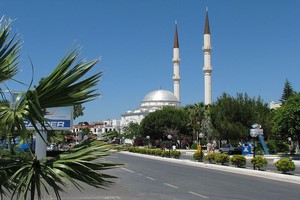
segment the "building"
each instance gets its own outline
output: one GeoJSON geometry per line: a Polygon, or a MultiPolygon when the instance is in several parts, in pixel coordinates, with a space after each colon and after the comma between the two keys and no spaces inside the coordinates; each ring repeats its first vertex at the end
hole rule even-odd
{"type": "Polygon", "coordinates": [[[80,139],[80,136],[82,132],[82,129],[87,128],[89,129],[91,133],[97,136],[101,136],[100,137],[105,133],[109,132],[114,131],[120,132],[120,120],[104,120],[106,121],[97,122],[90,124],[87,122],[81,122],[77,124],[79,125],[74,125],[72,131],[74,134],[73,138],[71,139],[76,141],[80,139]]]}
{"type": "Polygon", "coordinates": [[[282,103],[281,102],[277,103],[271,100],[269,106],[270,109],[277,109],[281,107],[282,103]]]}
{"type": "Polygon", "coordinates": [[[121,116],[121,127],[127,126],[130,122],[139,124],[142,120],[148,113],[153,112],[165,106],[169,106],[180,107],[180,103],[177,98],[172,92],[165,90],[159,89],[161,90],[156,90],[149,93],[145,96],[141,103],[140,107],[134,110],[129,110],[121,116]]]}

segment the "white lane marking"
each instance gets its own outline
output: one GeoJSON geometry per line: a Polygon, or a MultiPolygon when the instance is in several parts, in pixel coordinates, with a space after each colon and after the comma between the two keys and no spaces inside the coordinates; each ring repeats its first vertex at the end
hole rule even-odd
{"type": "Polygon", "coordinates": [[[166,185],[170,187],[175,188],[176,188],[177,190],[178,186],[174,186],[174,185],[168,183],[164,183],[164,185],[166,185]]]}
{"type": "Polygon", "coordinates": [[[194,195],[197,196],[207,199],[209,199],[209,197],[204,195],[199,194],[191,191],[189,191],[189,193],[194,195]]]}
{"type": "Polygon", "coordinates": [[[122,169],[129,172],[134,173],[135,173],[135,172],[125,168],[120,168],[122,169]]]}
{"type": "Polygon", "coordinates": [[[146,176],[146,178],[151,180],[155,181],[157,180],[151,177],[146,176]]]}
{"type": "Polygon", "coordinates": [[[140,173],[137,175],[142,176],[144,175],[140,173]]]}

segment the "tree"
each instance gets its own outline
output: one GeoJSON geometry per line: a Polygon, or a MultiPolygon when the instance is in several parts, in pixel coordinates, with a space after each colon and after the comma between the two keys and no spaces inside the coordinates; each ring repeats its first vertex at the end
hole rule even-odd
{"type": "MultiPolygon", "coordinates": [[[[57,199],[61,199],[60,193],[66,185],[65,179],[77,188],[81,190],[80,181],[98,188],[106,187],[111,181],[107,179],[113,176],[97,172],[103,170],[114,168],[116,164],[97,161],[95,159],[111,154],[108,150],[113,147],[94,140],[86,140],[77,147],[56,157],[42,159],[38,160],[32,152],[29,152],[26,157],[10,156],[0,158],[0,196],[2,200],[3,193],[7,192],[18,199],[27,199],[28,192],[30,192],[30,198],[33,200],[36,194],[41,200],[41,190],[44,189],[49,195],[49,185],[54,191],[57,199]]],[[[37,133],[40,134],[40,129],[36,124],[40,124],[43,129],[48,131],[47,121],[44,117],[46,108],[57,107],[72,106],[90,101],[99,95],[94,88],[97,84],[103,72],[96,73],[90,76],[85,76],[95,65],[100,60],[96,59],[88,62],[84,61],[75,62],[78,57],[79,53],[77,49],[67,53],[67,54],[48,77],[42,80],[37,87],[28,90],[19,94],[13,103],[14,107],[10,107],[4,104],[0,104],[0,126],[5,134],[1,135],[10,141],[11,133],[15,134],[23,140],[28,142],[30,135],[27,131],[24,119],[30,121],[33,125],[37,133]]],[[[18,52],[20,47],[19,40],[14,42],[15,36],[8,40],[10,21],[6,22],[1,19],[0,28],[0,83],[12,79],[18,70],[17,64],[18,52]]]]}
{"type": "Polygon", "coordinates": [[[280,100],[282,103],[283,104],[291,97],[295,95],[296,93],[293,89],[293,88],[290,82],[286,79],[284,86],[283,92],[282,96],[280,100]]]}
{"type": "MultiPolygon", "coordinates": [[[[300,113],[300,93],[290,98],[284,102],[286,103],[274,111],[273,123],[272,132],[273,136],[282,139],[287,140],[290,136],[293,141],[297,141],[298,147],[299,149],[300,133],[300,117],[299,119],[300,113]]],[[[295,150],[298,152],[299,150],[300,149],[295,150]]]]}
{"type": "MultiPolygon", "coordinates": [[[[79,117],[84,115],[84,114],[83,110],[85,109],[84,105],[83,107],[82,104],[77,104],[73,106],[73,118],[74,120],[79,117]]],[[[45,78],[41,78],[39,82],[39,84],[43,82],[45,78]]]]}
{"type": "Polygon", "coordinates": [[[250,128],[252,124],[257,123],[261,124],[264,130],[264,134],[267,135],[270,131],[270,120],[271,112],[267,104],[263,102],[261,98],[251,98],[246,94],[242,94],[238,93],[236,98],[224,93],[212,106],[211,114],[213,126],[219,134],[219,139],[225,140],[229,139],[236,140],[242,140],[248,137],[250,128]]]}
{"type": "Polygon", "coordinates": [[[167,140],[167,135],[166,137],[165,133],[167,129],[174,130],[178,129],[178,136],[185,135],[189,134],[186,126],[188,117],[187,118],[186,112],[182,109],[177,108],[173,107],[164,107],[164,108],[148,114],[142,121],[140,127],[142,136],[145,137],[149,135],[151,139],[156,140],[167,140]]]}
{"type": "Polygon", "coordinates": [[[74,106],[73,115],[73,119],[75,119],[79,117],[84,115],[83,109],[84,110],[85,109],[84,105],[83,107],[82,104],[77,104],[75,105],[74,106]]]}
{"type": "Polygon", "coordinates": [[[205,107],[203,103],[201,103],[203,102],[191,105],[188,105],[184,107],[184,108],[187,113],[188,117],[188,126],[190,126],[192,130],[193,141],[195,141],[197,138],[197,132],[201,130],[200,129],[201,123],[205,116],[205,107]]]}
{"type": "Polygon", "coordinates": [[[122,128],[122,135],[126,138],[132,139],[140,136],[140,125],[138,123],[130,122],[128,125],[122,128]]]}
{"type": "Polygon", "coordinates": [[[89,129],[91,128],[85,127],[81,129],[81,130],[83,134],[83,136],[90,137],[94,136],[93,135],[93,132],[89,129]]]}

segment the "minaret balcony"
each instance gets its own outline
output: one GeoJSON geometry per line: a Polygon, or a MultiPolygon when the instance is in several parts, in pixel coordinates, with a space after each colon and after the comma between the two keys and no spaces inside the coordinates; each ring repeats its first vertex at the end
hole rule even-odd
{"type": "Polygon", "coordinates": [[[211,68],[213,67],[203,67],[203,72],[206,73],[211,73],[213,69],[211,68]]]}
{"type": "Polygon", "coordinates": [[[176,80],[179,81],[180,80],[180,76],[175,76],[174,74],[173,79],[175,82],[176,80]]]}
{"type": "Polygon", "coordinates": [[[203,46],[202,49],[204,51],[211,51],[212,49],[213,48],[209,45],[207,46],[203,46]]]}
{"type": "Polygon", "coordinates": [[[180,62],[180,58],[173,58],[172,61],[174,62],[178,62],[179,63],[180,62]]]}

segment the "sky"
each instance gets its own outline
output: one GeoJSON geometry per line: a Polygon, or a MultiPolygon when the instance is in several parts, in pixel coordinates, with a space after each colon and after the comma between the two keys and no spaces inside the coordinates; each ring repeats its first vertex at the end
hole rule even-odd
{"type": "MultiPolygon", "coordinates": [[[[42,77],[48,76],[67,52],[75,48],[80,48],[80,54],[79,59],[91,60],[101,58],[100,62],[93,68],[89,75],[103,70],[103,75],[96,89],[101,95],[91,102],[84,104],[84,115],[75,120],[75,124],[81,121],[93,122],[111,119],[120,119],[122,114],[129,110],[138,108],[145,95],[154,90],[161,89],[173,91],[173,66],[172,62],[175,20],[178,24],[178,30],[181,62],[180,67],[180,97],[182,106],[198,103],[204,101],[204,75],[202,70],[204,63],[202,47],[206,6],[208,8],[211,36],[212,53],[211,60],[213,69],[212,76],[212,97],[213,103],[225,92],[234,97],[239,93],[245,93],[249,96],[255,98],[261,97],[266,104],[272,100],[276,102],[280,100],[286,79],[290,82],[295,91],[300,91],[299,69],[300,65],[300,0],[253,0],[249,1],[233,0],[78,0],[1,0],[0,15],[14,20],[11,26],[12,32],[17,34],[21,37],[22,45],[20,60],[20,73],[14,78],[27,84],[31,81],[36,85],[42,77]],[[32,71],[30,60],[33,62],[34,72],[32,71]]],[[[23,91],[28,88],[10,80],[7,84],[11,90],[23,91]]]]}

